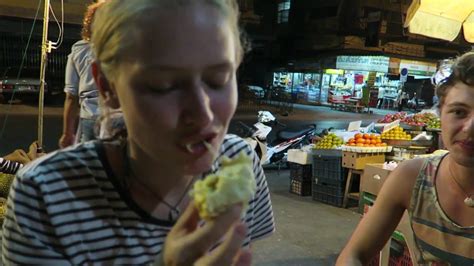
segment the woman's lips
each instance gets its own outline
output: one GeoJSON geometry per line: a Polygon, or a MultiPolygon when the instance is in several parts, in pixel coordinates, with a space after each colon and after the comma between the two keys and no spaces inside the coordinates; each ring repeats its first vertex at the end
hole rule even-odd
{"type": "Polygon", "coordinates": [[[456,143],[464,150],[467,152],[472,153],[474,153],[474,142],[472,141],[457,141],[456,143]]]}
{"type": "Polygon", "coordinates": [[[182,150],[183,150],[187,153],[195,156],[199,156],[203,155],[207,152],[209,152],[208,144],[209,145],[214,147],[213,143],[217,135],[218,134],[209,134],[197,139],[187,141],[182,146],[182,150]]]}

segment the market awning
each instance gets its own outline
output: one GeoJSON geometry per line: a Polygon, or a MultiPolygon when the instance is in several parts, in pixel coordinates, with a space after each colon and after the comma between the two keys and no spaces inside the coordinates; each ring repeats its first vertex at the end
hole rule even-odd
{"type": "Polygon", "coordinates": [[[469,42],[474,43],[474,0],[413,0],[408,10],[404,27],[408,27],[409,32],[412,33],[445,40],[452,41],[457,37],[462,27],[463,29],[465,39],[469,42]]]}

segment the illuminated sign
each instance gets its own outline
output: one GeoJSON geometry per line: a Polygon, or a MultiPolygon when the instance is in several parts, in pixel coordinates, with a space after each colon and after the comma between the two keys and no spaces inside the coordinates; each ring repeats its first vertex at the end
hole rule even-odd
{"type": "Polygon", "coordinates": [[[389,68],[389,57],[381,56],[337,56],[336,68],[341,69],[349,70],[368,71],[380,72],[387,73],[389,68]]]}
{"type": "Polygon", "coordinates": [[[437,68],[437,64],[435,63],[418,61],[410,60],[406,60],[402,59],[399,68],[401,69],[406,68],[408,72],[408,75],[427,76],[431,76],[436,72],[437,68]]]}

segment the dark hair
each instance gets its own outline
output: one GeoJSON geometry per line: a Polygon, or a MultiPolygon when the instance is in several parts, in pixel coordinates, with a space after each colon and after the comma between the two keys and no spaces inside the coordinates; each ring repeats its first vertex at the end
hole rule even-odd
{"type": "Polygon", "coordinates": [[[442,107],[446,96],[452,87],[454,87],[457,83],[461,82],[469,86],[474,87],[474,52],[469,52],[464,54],[457,58],[452,66],[452,72],[450,76],[444,81],[439,84],[436,89],[436,93],[439,99],[439,107],[442,107]]]}

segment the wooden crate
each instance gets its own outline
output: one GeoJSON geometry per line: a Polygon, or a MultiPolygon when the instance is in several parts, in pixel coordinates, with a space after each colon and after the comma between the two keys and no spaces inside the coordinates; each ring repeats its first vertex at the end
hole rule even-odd
{"type": "Polygon", "coordinates": [[[383,153],[360,153],[344,151],[343,153],[342,160],[342,166],[346,168],[349,168],[359,170],[363,170],[366,164],[373,163],[384,163],[385,161],[385,154],[383,153]]]}

